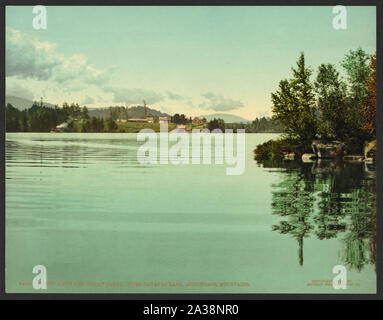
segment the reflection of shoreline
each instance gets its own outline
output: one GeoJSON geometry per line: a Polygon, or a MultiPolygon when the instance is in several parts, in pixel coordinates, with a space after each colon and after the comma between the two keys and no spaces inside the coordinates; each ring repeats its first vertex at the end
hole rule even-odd
{"type": "Polygon", "coordinates": [[[319,159],[315,161],[314,160],[312,167],[312,173],[315,174],[334,173],[340,170],[344,163],[328,160],[323,160],[319,159]]]}
{"type": "Polygon", "coordinates": [[[267,161],[262,164],[266,168],[278,168],[285,173],[281,182],[273,185],[272,206],[273,214],[281,216],[281,221],[272,227],[274,231],[294,237],[298,243],[298,261],[301,266],[304,262],[304,239],[313,236],[321,240],[326,239],[341,238],[343,245],[341,256],[343,262],[350,270],[354,269],[360,272],[368,263],[376,266],[376,176],[374,165],[368,165],[364,163],[340,162],[319,160],[312,163],[304,163],[297,161],[271,162],[267,161]]]}

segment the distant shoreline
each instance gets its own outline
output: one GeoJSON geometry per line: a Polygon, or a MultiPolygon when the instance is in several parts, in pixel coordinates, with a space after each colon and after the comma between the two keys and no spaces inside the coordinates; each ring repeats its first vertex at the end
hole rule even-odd
{"type": "MultiPolygon", "coordinates": [[[[59,132],[55,133],[51,132],[32,132],[28,131],[30,132],[6,132],[6,134],[49,134],[56,135],[65,134],[133,134],[137,134],[138,132],[90,132],[59,132]]],[[[245,132],[245,134],[274,134],[278,135],[279,134],[284,134],[281,132],[245,132]]],[[[187,131],[187,133],[193,133],[191,132],[187,131]]],[[[155,133],[160,133],[156,131],[155,131],[155,133]]],[[[236,134],[236,131],[232,133],[236,134]]],[[[169,132],[169,133],[173,130],[167,132],[169,132]]]]}

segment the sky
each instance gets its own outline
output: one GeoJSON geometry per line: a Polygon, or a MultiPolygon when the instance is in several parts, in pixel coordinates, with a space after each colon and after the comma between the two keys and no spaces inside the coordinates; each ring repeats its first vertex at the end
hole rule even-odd
{"type": "Polygon", "coordinates": [[[149,106],[171,114],[178,113],[194,116],[216,113],[230,113],[249,119],[271,115],[271,93],[276,91],[280,80],[291,77],[291,67],[295,65],[300,53],[304,51],[307,63],[314,71],[313,80],[319,64],[332,62],[342,74],[341,62],[347,52],[361,47],[370,55],[376,51],[376,7],[347,7],[347,28],[338,30],[333,28],[333,7],[243,7],[137,7],[123,6],[101,7],[47,6],[47,29],[34,30],[32,20],[37,15],[32,13],[33,6],[6,6],[6,94],[34,100],[41,100],[60,105],[64,102],[84,104],[89,108],[116,105],[142,105],[144,98],[149,106]]]}

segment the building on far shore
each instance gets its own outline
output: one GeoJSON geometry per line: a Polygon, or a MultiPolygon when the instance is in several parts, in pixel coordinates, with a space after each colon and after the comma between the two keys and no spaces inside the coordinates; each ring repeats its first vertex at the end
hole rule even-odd
{"type": "Polygon", "coordinates": [[[116,122],[119,123],[125,123],[128,121],[125,119],[117,119],[116,122]]]}
{"type": "Polygon", "coordinates": [[[146,117],[148,118],[136,119],[129,119],[126,121],[131,122],[146,123],[153,123],[154,121],[153,117],[146,117]]]}
{"type": "Polygon", "coordinates": [[[60,123],[62,124],[58,125],[49,132],[53,133],[60,133],[64,132],[64,129],[68,128],[68,124],[67,122],[63,122],[65,123],[60,123]]]}
{"type": "Polygon", "coordinates": [[[166,117],[159,117],[159,123],[170,123],[170,119],[166,117]]]}
{"type": "Polygon", "coordinates": [[[207,121],[206,118],[202,118],[194,117],[193,116],[192,123],[199,124],[206,124],[207,121]]]}

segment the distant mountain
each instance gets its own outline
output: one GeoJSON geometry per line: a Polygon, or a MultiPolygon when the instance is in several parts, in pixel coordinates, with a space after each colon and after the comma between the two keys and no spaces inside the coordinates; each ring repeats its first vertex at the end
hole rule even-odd
{"type": "Polygon", "coordinates": [[[224,120],[226,124],[227,123],[250,123],[251,121],[242,117],[230,114],[220,113],[214,113],[216,114],[204,115],[199,116],[199,118],[206,118],[208,122],[209,121],[215,119],[213,118],[219,119],[217,118],[224,120]]]}
{"type": "MultiPolygon", "coordinates": [[[[18,97],[12,96],[6,96],[6,106],[8,103],[10,104],[17,109],[22,111],[23,110],[30,108],[33,104],[34,102],[30,100],[18,97]]],[[[50,107],[54,107],[54,105],[46,102],[43,102],[43,105],[46,106],[50,107]]]]}
{"type": "MultiPolygon", "coordinates": [[[[30,108],[34,102],[30,100],[14,96],[6,96],[6,105],[9,103],[15,108],[21,111],[30,108]]],[[[115,106],[105,108],[88,108],[90,117],[94,116],[98,118],[105,118],[105,119],[110,117],[110,108],[115,109],[121,109],[121,107],[115,106]]],[[[145,110],[143,106],[134,106],[127,109],[127,113],[129,118],[143,118],[145,115],[145,110]]],[[[170,117],[170,115],[154,109],[147,108],[146,112],[147,116],[158,117],[170,117]]],[[[55,105],[47,102],[43,102],[43,105],[49,107],[54,107],[55,105]]],[[[121,117],[125,117],[122,115],[121,113],[121,117]]]]}
{"type": "MultiPolygon", "coordinates": [[[[101,108],[93,109],[89,108],[89,115],[99,118],[105,118],[103,119],[109,118],[111,113],[111,109],[116,114],[118,118],[126,119],[127,118],[145,118],[145,108],[142,106],[134,106],[127,108],[122,107],[118,106],[113,106],[106,108],[101,108]]],[[[147,107],[146,112],[146,116],[151,117],[166,117],[170,118],[169,114],[147,107]]]]}

